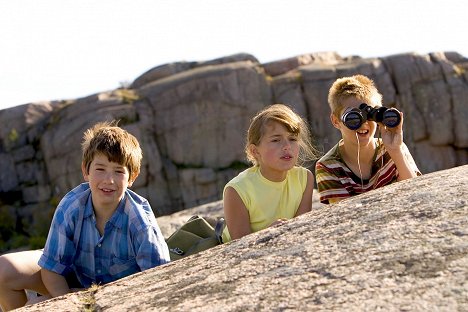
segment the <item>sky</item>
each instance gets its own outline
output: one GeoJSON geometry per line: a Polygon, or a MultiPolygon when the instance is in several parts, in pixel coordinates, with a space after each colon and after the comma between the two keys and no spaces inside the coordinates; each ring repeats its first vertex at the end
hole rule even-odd
{"type": "Polygon", "coordinates": [[[455,51],[468,58],[468,14],[468,2],[464,0],[356,0],[352,1],[336,0],[163,0],[0,0],[0,109],[35,102],[74,99],[114,89],[129,83],[153,67],[179,61],[205,61],[238,53],[249,53],[263,63],[314,52],[334,51],[343,56],[382,57],[400,53],[415,52],[421,54],[443,51],[455,51]]]}

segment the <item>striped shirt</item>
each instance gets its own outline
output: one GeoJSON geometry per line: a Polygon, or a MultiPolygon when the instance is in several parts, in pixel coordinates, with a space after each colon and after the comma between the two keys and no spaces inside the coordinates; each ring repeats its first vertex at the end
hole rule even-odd
{"type": "MultiPolygon", "coordinates": [[[[370,178],[362,180],[348,168],[341,155],[339,147],[339,143],[335,146],[316,163],[315,172],[317,184],[321,203],[329,204],[329,199],[343,199],[369,191],[392,183],[398,180],[398,172],[396,166],[380,140],[375,143],[379,146],[376,150],[373,160],[370,178]]],[[[414,161],[406,145],[403,143],[404,153],[414,171],[419,175],[421,174],[414,161]]]]}
{"type": "Polygon", "coordinates": [[[166,263],[170,261],[168,249],[151,208],[146,199],[127,189],[124,197],[114,213],[105,226],[104,233],[102,237],[97,229],[92,202],[92,195],[88,183],[83,183],[66,194],[56,209],[43,253],[38,263],[43,268],[65,276],[74,273],[83,287],[88,288],[92,283],[101,284],[108,283],[129,275],[166,263]]]}

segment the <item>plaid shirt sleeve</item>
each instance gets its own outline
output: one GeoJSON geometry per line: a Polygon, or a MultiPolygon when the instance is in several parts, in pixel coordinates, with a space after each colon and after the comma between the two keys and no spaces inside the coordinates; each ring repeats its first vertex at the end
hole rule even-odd
{"type": "Polygon", "coordinates": [[[155,228],[154,226],[148,226],[148,227],[139,231],[134,242],[136,253],[137,253],[136,258],[137,263],[141,271],[143,271],[169,262],[170,260],[168,248],[166,243],[159,229],[159,227],[155,228]]]}
{"type": "Polygon", "coordinates": [[[135,193],[127,189],[128,199],[127,203],[134,208],[126,210],[130,212],[129,220],[132,233],[132,241],[133,249],[135,252],[137,264],[141,271],[170,262],[169,250],[157,222],[151,207],[147,200],[141,197],[135,193]]]}
{"type": "Polygon", "coordinates": [[[78,216],[79,200],[77,200],[77,194],[83,194],[84,186],[79,186],[67,194],[62,200],[55,211],[43,253],[38,263],[40,267],[59,274],[64,275],[70,272],[73,263],[76,250],[73,239],[74,235],[74,227],[77,221],[78,216]]]}

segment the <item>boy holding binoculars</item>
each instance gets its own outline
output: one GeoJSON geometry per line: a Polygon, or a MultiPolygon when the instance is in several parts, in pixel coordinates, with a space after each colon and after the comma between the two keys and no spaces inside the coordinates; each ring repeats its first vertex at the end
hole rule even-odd
{"type": "Polygon", "coordinates": [[[321,202],[326,204],[334,203],[346,198],[356,195],[399,181],[411,178],[421,174],[403,140],[403,114],[394,108],[387,108],[382,106],[382,96],[378,91],[371,79],[361,74],[349,77],[339,78],[334,82],[329,91],[328,100],[331,111],[330,118],[333,126],[341,132],[343,138],[316,163],[315,173],[321,202]],[[381,134],[381,139],[373,138],[378,128],[381,134]]]}

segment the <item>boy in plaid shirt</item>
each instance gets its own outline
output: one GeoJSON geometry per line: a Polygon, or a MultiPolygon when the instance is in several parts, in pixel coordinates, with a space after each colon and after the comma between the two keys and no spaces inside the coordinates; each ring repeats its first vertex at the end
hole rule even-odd
{"type": "Polygon", "coordinates": [[[83,151],[82,170],[85,182],[66,194],[55,211],[45,247],[42,251],[29,251],[7,254],[0,257],[0,304],[4,311],[23,306],[27,301],[25,289],[31,289],[41,294],[40,301],[68,293],[73,288],[86,288],[94,284],[105,284],[135,273],[169,262],[170,258],[167,246],[159,228],[152,210],[147,200],[128,189],[139,175],[142,156],[142,151],[135,137],[112,123],[100,123],[85,132],[82,147],[83,151]]]}

